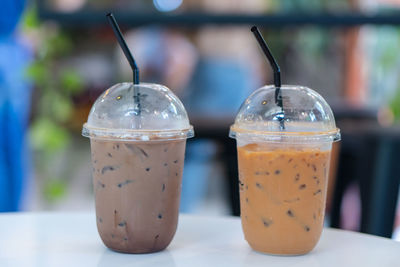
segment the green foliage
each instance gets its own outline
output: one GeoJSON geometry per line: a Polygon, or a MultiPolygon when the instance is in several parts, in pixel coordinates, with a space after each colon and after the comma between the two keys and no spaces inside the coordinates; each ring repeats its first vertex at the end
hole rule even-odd
{"type": "Polygon", "coordinates": [[[48,39],[44,43],[42,48],[41,51],[42,56],[47,57],[51,59],[55,59],[59,57],[66,56],[67,56],[70,51],[71,51],[73,46],[70,39],[66,34],[59,32],[57,32],[53,35],[48,37],[48,39]]]}
{"type": "Polygon", "coordinates": [[[383,68],[392,68],[396,63],[398,59],[396,56],[392,56],[397,54],[398,47],[395,47],[391,46],[393,47],[388,47],[388,48],[384,50],[379,63],[381,64],[383,68]]]}
{"type": "MultiPolygon", "coordinates": [[[[52,121],[58,125],[58,127],[64,127],[63,124],[67,122],[71,119],[72,112],[74,107],[71,98],[66,95],[63,95],[56,92],[49,92],[41,97],[38,102],[39,103],[37,111],[42,115],[39,117],[45,117],[52,121]]],[[[55,87],[54,90],[58,90],[55,87]]]]}
{"type": "Polygon", "coordinates": [[[25,31],[29,31],[31,29],[35,29],[39,27],[39,20],[37,15],[37,11],[36,7],[29,7],[31,8],[27,8],[22,18],[21,23],[22,26],[25,31]]]}
{"type": "Polygon", "coordinates": [[[43,117],[44,118],[39,118],[32,123],[30,131],[30,139],[32,147],[37,150],[43,150],[45,147],[45,152],[53,154],[53,153],[57,152],[66,147],[70,139],[69,132],[64,128],[60,127],[53,121],[47,118],[43,117]]]}
{"type": "Polygon", "coordinates": [[[399,86],[395,95],[391,101],[389,105],[390,108],[394,116],[395,120],[396,121],[400,121],[400,88],[399,86]]]}
{"type": "Polygon", "coordinates": [[[44,191],[43,189],[44,196],[47,200],[49,202],[54,202],[61,198],[66,194],[67,184],[61,179],[51,179],[44,184],[44,191]]]}
{"type": "Polygon", "coordinates": [[[63,95],[57,95],[53,100],[51,103],[51,109],[53,113],[53,118],[54,116],[55,120],[60,122],[61,123],[69,121],[73,112],[73,104],[71,98],[68,97],[63,95]]]}
{"type": "Polygon", "coordinates": [[[46,85],[47,81],[45,80],[50,76],[48,68],[42,63],[38,61],[35,61],[27,68],[26,73],[28,77],[29,78],[33,81],[37,87],[41,87],[46,85]]]}
{"type": "Polygon", "coordinates": [[[60,80],[63,88],[66,93],[73,95],[81,92],[83,88],[83,83],[82,79],[78,74],[77,72],[71,69],[67,69],[62,73],[61,74],[60,80]]]}
{"type": "Polygon", "coordinates": [[[375,30],[376,38],[377,38],[372,55],[373,64],[371,74],[375,83],[373,85],[377,88],[372,92],[378,95],[384,94],[384,99],[385,103],[381,103],[385,106],[389,108],[393,115],[395,124],[400,122],[400,76],[398,75],[399,59],[398,53],[400,42],[400,30],[394,27],[386,26],[375,30]]]}
{"type": "Polygon", "coordinates": [[[35,158],[36,162],[36,171],[40,173],[39,177],[44,198],[51,203],[55,202],[63,197],[67,191],[68,178],[61,175],[55,175],[54,173],[65,173],[62,169],[58,170],[54,170],[54,163],[68,146],[70,139],[70,131],[66,126],[72,118],[74,108],[73,97],[82,91],[83,87],[83,81],[79,74],[73,69],[62,64],[63,60],[69,56],[73,50],[74,45],[69,36],[53,24],[48,24],[40,22],[37,15],[37,11],[35,7],[31,7],[26,9],[21,26],[25,33],[32,38],[36,48],[35,52],[36,56],[34,62],[26,69],[26,75],[35,85],[36,96],[33,108],[33,120],[30,127],[30,140],[33,148],[38,157],[35,158]]]}

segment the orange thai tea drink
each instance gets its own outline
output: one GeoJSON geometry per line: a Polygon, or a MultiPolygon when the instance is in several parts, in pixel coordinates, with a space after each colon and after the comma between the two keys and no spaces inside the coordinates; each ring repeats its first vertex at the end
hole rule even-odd
{"type": "Polygon", "coordinates": [[[247,98],[241,107],[234,123],[231,127],[230,136],[237,140],[241,218],[245,239],[254,250],[265,253],[279,255],[299,255],[307,253],[315,247],[323,230],[323,226],[331,149],[333,142],[340,139],[340,134],[335,125],[335,121],[330,107],[321,96],[309,88],[297,86],[283,86],[279,89],[282,96],[282,106],[277,106],[274,100],[276,90],[275,86],[266,86],[257,90],[247,98]]]}

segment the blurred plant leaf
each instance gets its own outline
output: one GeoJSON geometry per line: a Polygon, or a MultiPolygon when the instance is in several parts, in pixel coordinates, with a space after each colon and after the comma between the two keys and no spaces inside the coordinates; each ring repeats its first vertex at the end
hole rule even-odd
{"type": "Polygon", "coordinates": [[[60,199],[65,195],[67,190],[67,186],[65,182],[61,179],[52,179],[45,182],[43,190],[44,196],[49,202],[54,202],[60,199]]]}
{"type": "MultiPolygon", "coordinates": [[[[33,112],[35,116],[29,130],[29,134],[31,145],[38,157],[35,157],[35,165],[41,181],[43,198],[49,203],[55,202],[63,197],[67,192],[67,188],[69,180],[65,174],[54,176],[54,167],[51,163],[65,150],[71,138],[69,129],[63,125],[70,120],[74,107],[72,97],[80,92],[83,88],[83,80],[75,70],[63,64],[70,54],[75,45],[67,32],[63,32],[57,24],[51,23],[41,22],[38,17],[36,8],[32,5],[27,7],[23,17],[21,27],[26,33],[28,37],[32,38],[35,50],[35,60],[26,71],[26,75],[32,80],[35,85],[37,103],[35,103],[33,112]]],[[[67,166],[61,166],[61,169],[68,168],[67,166]]],[[[60,171],[56,173],[64,173],[60,171]]]]}
{"type": "Polygon", "coordinates": [[[55,152],[61,149],[65,148],[68,143],[70,138],[69,134],[67,130],[59,126],[49,119],[42,116],[32,123],[30,131],[30,140],[32,145],[34,149],[36,149],[40,151],[55,152]]]}
{"type": "Polygon", "coordinates": [[[35,84],[40,87],[44,86],[45,85],[50,74],[49,75],[48,69],[44,64],[39,61],[34,61],[26,70],[26,74],[28,77],[28,78],[32,79],[35,84]]]}
{"type": "Polygon", "coordinates": [[[70,38],[66,35],[62,33],[59,33],[49,37],[45,45],[44,50],[46,51],[45,56],[45,57],[49,57],[54,58],[59,57],[65,55],[69,52],[70,52],[72,48],[72,44],[70,38]]]}
{"type": "Polygon", "coordinates": [[[51,104],[51,109],[52,115],[54,119],[60,122],[65,122],[69,120],[71,116],[73,109],[73,104],[70,98],[66,96],[62,95],[58,95],[50,102],[51,104]]]}
{"type": "Polygon", "coordinates": [[[23,30],[27,30],[34,29],[38,28],[40,24],[37,14],[37,9],[36,7],[31,5],[29,8],[26,8],[21,20],[21,23],[23,30]]]}
{"type": "Polygon", "coordinates": [[[82,79],[76,71],[71,69],[67,69],[69,70],[63,70],[60,78],[62,87],[65,92],[74,95],[82,91],[83,87],[83,81],[82,79]]]}
{"type": "Polygon", "coordinates": [[[64,123],[68,121],[71,117],[73,111],[74,105],[71,98],[63,92],[53,87],[56,85],[52,85],[50,89],[44,92],[39,100],[38,109],[38,115],[46,117],[52,120],[56,124],[64,123]]]}
{"type": "Polygon", "coordinates": [[[400,120],[400,88],[398,88],[395,95],[389,105],[390,108],[393,113],[396,122],[400,120]]]}

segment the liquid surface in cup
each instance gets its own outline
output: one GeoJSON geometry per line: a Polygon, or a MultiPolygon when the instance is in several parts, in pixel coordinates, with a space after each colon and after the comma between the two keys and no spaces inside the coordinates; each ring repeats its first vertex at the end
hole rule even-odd
{"type": "Polygon", "coordinates": [[[142,142],[119,142],[96,140],[92,139],[91,144],[96,213],[98,231],[105,245],[113,250],[130,253],[146,253],[160,251],[169,245],[176,231],[178,218],[184,156],[186,140],[142,142]]]}
{"type": "Polygon", "coordinates": [[[291,255],[304,254],[312,250],[318,241],[322,231],[325,207],[327,179],[329,168],[330,151],[321,151],[321,149],[292,147],[286,148],[269,147],[268,145],[249,144],[238,148],[239,180],[241,211],[242,225],[246,240],[253,249],[265,253],[283,255],[291,255]]]}

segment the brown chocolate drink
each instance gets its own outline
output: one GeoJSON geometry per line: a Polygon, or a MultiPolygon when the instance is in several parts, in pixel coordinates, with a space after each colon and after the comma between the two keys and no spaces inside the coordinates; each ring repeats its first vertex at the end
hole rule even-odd
{"type": "Polygon", "coordinates": [[[91,144],[93,171],[93,180],[98,231],[105,245],[111,249],[122,252],[131,253],[149,253],[162,250],[168,246],[174,236],[177,226],[186,139],[177,140],[125,141],[112,141],[91,139],[91,144]]]}
{"type": "Polygon", "coordinates": [[[127,253],[149,253],[159,251],[167,247],[171,241],[176,231],[178,219],[182,177],[186,139],[194,136],[193,128],[190,124],[185,108],[181,102],[170,89],[162,85],[145,83],[141,84],[119,83],[104,91],[92,106],[87,122],[83,126],[82,135],[91,139],[91,144],[97,227],[104,244],[114,250],[127,253]]]}

